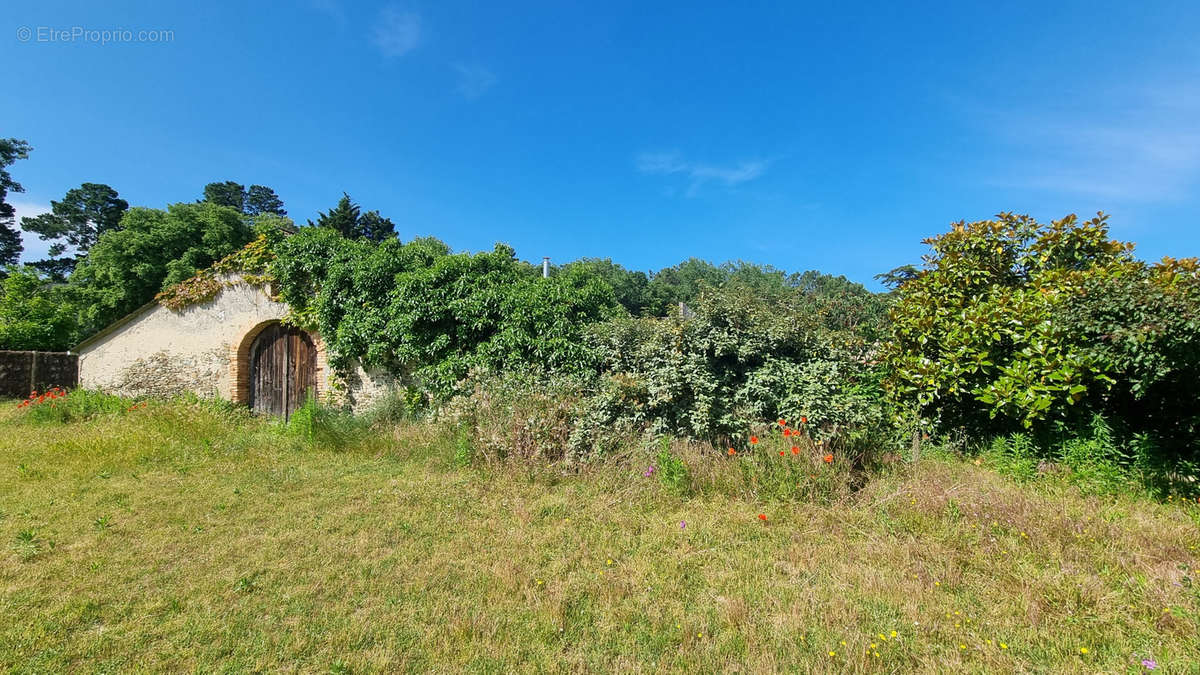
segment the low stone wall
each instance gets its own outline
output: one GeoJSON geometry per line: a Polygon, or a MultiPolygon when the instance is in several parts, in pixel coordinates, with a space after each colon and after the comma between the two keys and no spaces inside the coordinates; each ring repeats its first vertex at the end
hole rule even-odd
{"type": "Polygon", "coordinates": [[[0,350],[0,396],[19,398],[27,397],[33,391],[41,392],[53,387],[75,388],[78,383],[78,355],[65,352],[8,351],[0,350]]]}

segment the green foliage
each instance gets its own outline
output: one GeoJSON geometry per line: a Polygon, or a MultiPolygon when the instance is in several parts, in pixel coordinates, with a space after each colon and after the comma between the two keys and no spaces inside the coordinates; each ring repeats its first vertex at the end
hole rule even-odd
{"type": "Polygon", "coordinates": [[[1025,216],[1001,215],[998,220],[955,225],[951,232],[926,241],[934,251],[926,259],[926,269],[900,286],[893,310],[892,342],[883,351],[891,370],[890,390],[898,399],[914,400],[926,416],[941,416],[947,424],[986,429],[988,419],[999,419],[999,425],[1018,423],[1028,427],[1049,419],[1065,419],[1072,406],[1088,395],[1102,396],[1113,382],[1107,368],[1093,357],[1058,319],[1089,276],[1115,274],[1134,265],[1126,245],[1109,240],[1104,216],[1081,224],[1072,216],[1045,226],[1025,216]]]}
{"type": "Polygon", "coordinates": [[[424,393],[414,386],[408,386],[392,390],[373,404],[363,417],[368,424],[375,427],[385,427],[394,426],[420,418],[428,411],[429,403],[424,393]]]}
{"type": "Polygon", "coordinates": [[[104,233],[71,277],[70,285],[79,305],[83,334],[88,335],[153,299],[156,293],[174,284],[187,279],[246,245],[252,238],[251,228],[234,209],[209,203],[171,205],[167,211],[144,208],[134,208],[125,213],[119,229],[104,233]]]}
{"type": "Polygon", "coordinates": [[[1007,448],[1017,475],[1026,474],[1032,456],[1064,464],[1086,485],[1111,486],[1130,466],[1124,455],[1131,439],[1141,434],[1160,456],[1161,469],[1197,459],[1200,411],[1193,402],[1200,396],[1200,267],[1195,260],[1167,260],[1151,266],[1132,257],[1132,245],[1110,240],[1105,215],[1080,223],[1073,215],[1045,226],[1024,215],[1001,214],[997,220],[955,225],[949,233],[928,240],[932,250],[923,269],[900,280],[892,313],[892,338],[881,354],[890,371],[886,388],[900,409],[913,410],[946,428],[961,428],[976,436],[1005,435],[1024,428],[1040,442],[1007,448]],[[1094,420],[1115,420],[1117,427],[1101,433],[1094,420]]]}
{"type": "Polygon", "coordinates": [[[7,168],[16,161],[28,158],[28,154],[32,149],[26,141],[14,138],[0,139],[0,268],[17,263],[23,248],[19,232],[13,227],[15,210],[7,201],[9,192],[18,193],[24,192],[23,186],[12,178],[7,168]]]}
{"type": "Polygon", "coordinates": [[[240,213],[250,216],[257,216],[269,214],[280,216],[286,216],[282,201],[270,186],[253,185],[246,189],[243,185],[233,181],[209,183],[205,185],[201,201],[231,208],[240,213]]]}
{"type": "Polygon", "coordinates": [[[76,331],[76,314],[67,294],[61,286],[50,284],[31,267],[13,268],[9,275],[0,282],[0,349],[19,350],[63,351],[72,346],[72,339],[76,331]]]}
{"type": "MultiPolygon", "coordinates": [[[[725,263],[719,266],[694,258],[676,266],[661,270],[653,276],[640,298],[640,311],[634,311],[632,303],[621,302],[633,313],[660,316],[677,315],[679,302],[690,305],[696,302],[705,289],[726,288],[740,288],[760,297],[776,302],[806,301],[810,311],[819,315],[822,323],[832,330],[855,330],[876,339],[885,333],[887,318],[887,302],[885,297],[870,292],[864,287],[841,276],[833,276],[814,271],[790,274],[769,265],[760,265],[743,261],[725,263]]],[[[627,275],[638,274],[619,270],[601,274],[620,290],[620,273],[627,275]]],[[[638,287],[636,280],[623,282],[635,291],[638,287]]],[[[632,289],[625,294],[634,295],[632,289]]]]}
{"type": "Polygon", "coordinates": [[[272,214],[278,216],[286,216],[287,212],[284,208],[284,203],[272,189],[266,186],[258,185],[251,185],[246,194],[244,211],[247,215],[256,216],[272,214]]]}
{"type": "Polygon", "coordinates": [[[35,529],[31,528],[26,528],[17,532],[15,536],[12,548],[22,562],[28,562],[34,559],[42,552],[44,543],[35,529]]]}
{"type": "Polygon", "coordinates": [[[1096,415],[1085,434],[1076,435],[1064,441],[1058,453],[1058,460],[1070,470],[1069,476],[1070,482],[1080,488],[1082,494],[1107,494],[1116,492],[1130,483],[1131,458],[1103,417],[1096,415]]]}
{"type": "Polygon", "coordinates": [[[25,231],[37,233],[40,239],[55,242],[49,250],[50,260],[39,261],[35,265],[55,278],[64,279],[77,263],[78,257],[59,258],[69,249],[73,249],[76,256],[84,256],[104,233],[118,228],[122,217],[129,207],[128,202],[120,198],[118,192],[108,185],[93,183],[84,183],[79,187],[68,191],[61,201],[51,201],[51,212],[32,217],[23,218],[22,227],[25,231]]]}
{"type": "Polygon", "coordinates": [[[649,296],[649,277],[643,272],[629,270],[607,258],[583,258],[565,264],[553,270],[555,275],[576,280],[576,283],[593,279],[601,281],[610,287],[617,302],[633,315],[642,315],[652,308],[649,296]]]}
{"type": "Polygon", "coordinates": [[[201,202],[209,203],[233,209],[239,213],[243,213],[245,204],[245,190],[243,185],[232,181],[214,182],[205,185],[201,202]]]}
{"type": "MultiPolygon", "coordinates": [[[[993,438],[985,454],[990,465],[1002,473],[1024,481],[1029,481],[1044,476],[1052,477],[1066,484],[1076,486],[1082,494],[1113,494],[1147,482],[1131,451],[1135,444],[1121,438],[1102,416],[1096,415],[1084,428],[1062,429],[1059,433],[1037,436],[1024,432],[1017,432],[993,438]]],[[[1185,494],[1196,489],[1175,485],[1176,490],[1182,487],[1185,494]]]]}
{"type": "Polygon", "coordinates": [[[1112,380],[1105,383],[1103,399],[1087,399],[1091,408],[1103,412],[1108,419],[1121,420],[1133,433],[1149,433],[1158,438],[1164,449],[1183,459],[1185,447],[1200,434],[1200,411],[1194,402],[1200,398],[1200,267],[1195,259],[1183,260],[1166,259],[1154,265],[1129,264],[1083,278],[1078,292],[1055,318],[1064,334],[1071,337],[1090,361],[1112,380]]]}
{"type": "Polygon", "coordinates": [[[1033,439],[1028,433],[1020,432],[1015,432],[1008,435],[995,437],[990,444],[990,463],[1003,474],[1024,481],[1033,480],[1038,474],[1038,468],[1041,462],[1040,457],[1043,453],[1038,449],[1033,439]]]}
{"type": "Polygon", "coordinates": [[[455,439],[454,448],[453,465],[457,467],[465,467],[471,465],[474,459],[475,453],[475,449],[471,433],[465,425],[459,425],[455,430],[455,439]]]}
{"type": "Polygon", "coordinates": [[[871,393],[876,375],[865,365],[869,344],[853,331],[829,331],[805,294],[786,294],[778,302],[761,296],[748,287],[703,290],[694,307],[695,316],[689,319],[623,318],[596,325],[589,333],[589,344],[599,356],[603,376],[597,393],[584,404],[579,427],[572,436],[573,450],[582,457],[601,451],[610,429],[644,430],[657,435],[672,435],[711,441],[719,447],[742,443],[753,428],[777,417],[806,415],[818,432],[832,439],[848,440],[850,430],[882,423],[885,416],[882,407],[871,393]]]}
{"type": "Polygon", "coordinates": [[[645,302],[645,313],[654,316],[666,316],[678,313],[678,302],[690,303],[695,301],[704,287],[720,287],[729,276],[710,262],[696,258],[692,258],[675,266],[662,269],[653,275],[648,285],[645,302]]]}
{"type": "Polygon", "coordinates": [[[594,280],[542,279],[530,265],[517,261],[511,248],[499,244],[492,252],[451,255],[443,243],[426,238],[403,243],[393,238],[377,244],[364,239],[347,240],[328,228],[304,228],[301,232],[280,242],[272,271],[283,299],[293,308],[295,323],[319,329],[329,348],[332,366],[346,369],[353,360],[385,368],[411,383],[419,383],[440,398],[448,397],[469,371],[525,370],[535,366],[552,370],[578,371],[592,360],[580,336],[585,325],[610,315],[616,307],[610,288],[594,280]]]}
{"type": "Polygon", "coordinates": [[[327,212],[319,213],[317,223],[309,222],[309,226],[332,229],[347,238],[354,239],[362,238],[374,242],[381,242],[395,237],[395,226],[390,219],[382,217],[377,210],[361,213],[360,207],[352,202],[348,194],[344,193],[335,207],[327,212]]]}
{"type": "Polygon", "coordinates": [[[265,216],[255,225],[256,238],[244,247],[217,262],[188,279],[175,283],[156,295],[155,300],[169,309],[178,310],[211,300],[225,287],[238,281],[222,281],[220,275],[237,275],[238,280],[261,287],[272,280],[268,268],[275,257],[271,246],[281,240],[283,228],[292,221],[285,218],[274,216],[265,216]]]}
{"type": "Polygon", "coordinates": [[[535,371],[512,371],[502,374],[481,374],[472,379],[470,389],[456,396],[438,411],[438,418],[457,430],[459,453],[466,453],[473,460],[499,461],[513,459],[556,461],[565,457],[576,414],[576,406],[585,387],[578,379],[535,371]]]}
{"type": "Polygon", "coordinates": [[[177,283],[169,287],[155,296],[155,300],[163,306],[177,311],[190,306],[204,303],[216,297],[225,285],[210,273],[202,272],[191,278],[177,283]]]}
{"type": "Polygon", "coordinates": [[[673,493],[682,496],[688,496],[691,491],[691,477],[687,465],[678,457],[673,454],[670,449],[670,437],[661,437],[660,442],[660,448],[656,456],[656,472],[661,483],[673,493]]]}

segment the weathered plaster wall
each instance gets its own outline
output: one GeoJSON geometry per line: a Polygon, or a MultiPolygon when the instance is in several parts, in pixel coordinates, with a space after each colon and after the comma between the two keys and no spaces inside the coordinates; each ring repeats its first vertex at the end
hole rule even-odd
{"type": "Polygon", "coordinates": [[[189,391],[208,397],[234,398],[231,354],[246,333],[264,322],[281,319],[286,315],[287,305],[273,301],[260,289],[244,283],[225,288],[210,301],[175,311],[156,304],[148,307],[116,330],[96,341],[84,344],[79,351],[80,386],[129,395],[169,395],[189,391]]]}
{"type": "MultiPolygon", "coordinates": [[[[248,345],[264,326],[284,318],[288,306],[272,300],[263,290],[245,283],[230,283],[210,301],[174,311],[156,304],[147,307],[103,337],[83,344],[79,349],[79,386],[133,396],[143,395],[168,396],[190,391],[205,397],[219,397],[241,402],[247,401],[248,345]]],[[[392,379],[381,373],[368,373],[357,366],[333,387],[322,340],[314,334],[318,350],[318,396],[356,411],[364,410],[388,390],[392,379]]],[[[223,282],[236,282],[236,277],[227,277],[223,282]]]]}

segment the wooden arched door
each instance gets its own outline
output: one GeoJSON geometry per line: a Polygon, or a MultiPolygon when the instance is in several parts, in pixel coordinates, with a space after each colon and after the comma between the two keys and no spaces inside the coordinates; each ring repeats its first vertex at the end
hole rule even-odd
{"type": "Polygon", "coordinates": [[[273,324],[262,330],[253,342],[250,352],[250,408],[257,412],[283,416],[286,420],[310,396],[316,394],[317,352],[311,337],[303,331],[280,324],[273,324]]]}

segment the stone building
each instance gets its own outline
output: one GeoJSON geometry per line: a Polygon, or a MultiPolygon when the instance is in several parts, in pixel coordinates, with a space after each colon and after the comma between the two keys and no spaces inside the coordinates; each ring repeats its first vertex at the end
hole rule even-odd
{"type": "Polygon", "coordinates": [[[154,300],[81,343],[75,350],[79,356],[79,386],[133,396],[145,395],[170,396],[190,391],[202,397],[221,397],[265,413],[288,415],[309,396],[356,411],[363,410],[388,391],[394,381],[384,372],[369,372],[357,365],[345,373],[331,372],[321,335],[282,325],[288,306],[273,299],[262,287],[247,282],[240,274],[214,276],[218,288],[212,298],[174,310],[154,300]]]}

